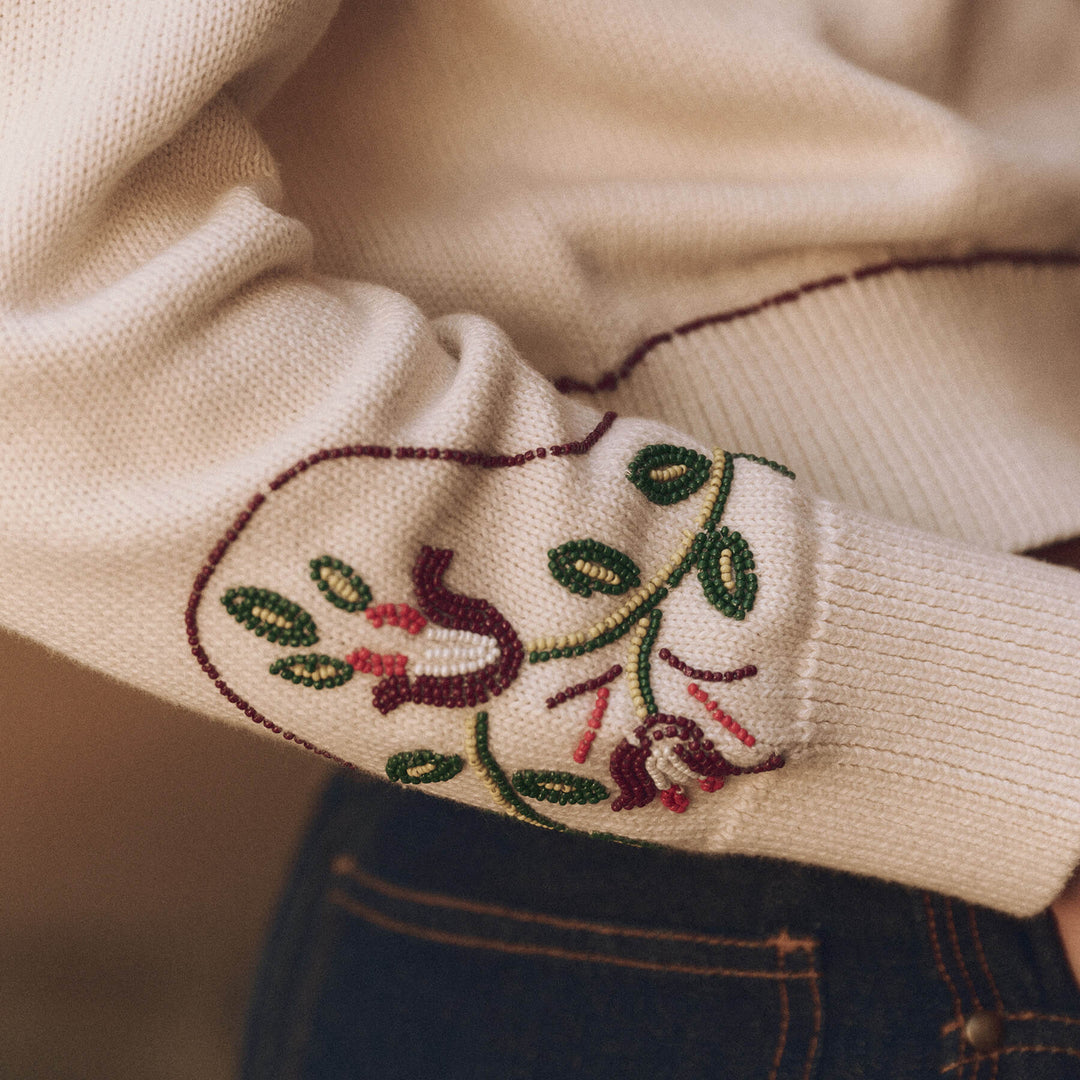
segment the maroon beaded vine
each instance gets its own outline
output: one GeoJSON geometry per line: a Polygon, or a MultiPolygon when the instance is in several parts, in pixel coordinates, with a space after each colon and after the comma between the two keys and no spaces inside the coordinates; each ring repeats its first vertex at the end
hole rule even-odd
{"type": "Polygon", "coordinates": [[[497,468],[522,466],[532,461],[545,459],[549,453],[553,456],[579,455],[588,453],[596,443],[610,428],[616,418],[616,412],[608,411],[589,434],[580,440],[544,447],[539,447],[511,455],[501,455],[449,448],[405,446],[392,447],[365,444],[320,450],[299,461],[273,479],[269,484],[271,491],[276,491],[287,482],[312,466],[327,460],[354,457],[394,458],[402,460],[444,460],[479,468],[497,468]]]}
{"type": "MultiPolygon", "coordinates": [[[[617,414],[609,410],[583,439],[547,447],[539,447],[516,455],[491,455],[473,451],[409,447],[394,448],[375,445],[358,445],[321,450],[303,459],[274,478],[269,485],[270,491],[277,491],[289,481],[312,466],[324,461],[352,457],[441,459],[475,467],[491,468],[522,465],[547,456],[581,455],[589,452],[613,424],[617,414]]],[[[204,591],[224,555],[267,498],[262,492],[253,496],[209,554],[196,576],[185,608],[185,626],[188,645],[196,662],[222,695],[252,721],[312,752],[351,769],[359,767],[272,722],[228,686],[202,646],[198,629],[198,611],[204,591]]]]}
{"type": "Polygon", "coordinates": [[[185,625],[191,653],[222,696],[232,703],[252,721],[314,753],[349,768],[357,766],[270,721],[226,684],[202,647],[198,635],[197,612],[204,591],[218,564],[231,544],[249,523],[252,516],[265,501],[266,496],[260,493],[254,496],[212,550],[195,578],[185,611],[185,625]]]}
{"type": "Polygon", "coordinates": [[[754,676],[759,672],[755,665],[748,665],[742,668],[726,671],[713,671],[691,667],[666,648],[661,648],[658,654],[659,658],[665,661],[672,667],[690,678],[706,682],[731,682],[754,676]]]}
{"type": "Polygon", "coordinates": [[[616,663],[606,672],[585,682],[578,683],[565,688],[546,700],[547,708],[551,709],[582,694],[598,689],[615,680],[622,672],[622,666],[616,663]]]}

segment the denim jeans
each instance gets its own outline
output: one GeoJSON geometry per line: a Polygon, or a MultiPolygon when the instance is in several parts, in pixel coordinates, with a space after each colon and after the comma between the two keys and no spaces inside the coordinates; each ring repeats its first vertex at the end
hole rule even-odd
{"type": "Polygon", "coordinates": [[[526,1078],[792,1080],[858,1078],[980,1080],[1080,1078],[1080,999],[1049,915],[1017,920],[949,898],[821,869],[761,859],[701,856],[555,834],[418,793],[342,775],[328,790],[301,851],[265,954],[251,1011],[243,1080],[526,1078]]]}

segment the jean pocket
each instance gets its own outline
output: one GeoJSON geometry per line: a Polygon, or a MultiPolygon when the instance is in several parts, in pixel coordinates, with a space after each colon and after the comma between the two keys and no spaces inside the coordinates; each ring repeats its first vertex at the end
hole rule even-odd
{"type": "Polygon", "coordinates": [[[279,1074],[324,1080],[348,1077],[411,1078],[545,1078],[581,1076],[615,1080],[653,1075],[678,1080],[719,1076],[768,1080],[808,1080],[814,1072],[822,1024],[817,941],[780,930],[768,936],[743,940],[665,926],[662,898],[654,922],[644,926],[592,918],[570,918],[399,885],[364,868],[352,854],[342,853],[332,860],[319,915],[318,946],[306,954],[315,978],[295,980],[318,989],[298,996],[287,1020],[302,1035],[289,1054],[296,1067],[279,1074]]]}

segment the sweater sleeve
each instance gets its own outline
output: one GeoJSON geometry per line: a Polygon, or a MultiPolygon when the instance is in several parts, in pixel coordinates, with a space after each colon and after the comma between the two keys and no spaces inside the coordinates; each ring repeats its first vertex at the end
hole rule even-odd
{"type": "Polygon", "coordinates": [[[320,34],[330,10],[269,0],[178,0],[152,5],[17,5],[0,25],[9,75],[0,118],[0,378],[2,619],[6,625],[111,675],[213,716],[261,726],[313,752],[546,828],[699,850],[761,853],[883,876],[1026,914],[1051,901],[1080,855],[1080,577],[1015,557],[984,554],[826,504],[753,448],[705,446],[660,423],[599,413],[555,393],[493,324],[472,315],[429,320],[406,298],[376,285],[315,275],[308,231],[282,211],[274,165],[249,115],[320,34]]]}

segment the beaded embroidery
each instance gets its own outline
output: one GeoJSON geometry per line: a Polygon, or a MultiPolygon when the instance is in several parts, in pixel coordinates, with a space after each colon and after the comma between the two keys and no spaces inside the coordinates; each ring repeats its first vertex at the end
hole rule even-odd
{"type": "Polygon", "coordinates": [[[689,803],[680,782],[696,782],[701,790],[711,792],[721,789],[727,776],[760,773],[783,767],[784,759],[774,754],[758,765],[746,768],[733,765],[718,751],[699,725],[686,717],[660,714],[652,717],[634,730],[635,743],[625,737],[611,754],[610,771],[621,792],[612,805],[613,810],[646,806],[660,793],[663,804],[676,812],[684,812],[689,803]]]}
{"type": "Polygon", "coordinates": [[[607,707],[609,696],[607,687],[598,688],[594,707],[586,722],[588,727],[583,731],[573,755],[574,761],[583,765],[587,758],[597,731],[601,728],[602,719],[607,707]]]}
{"type": "Polygon", "coordinates": [[[310,615],[298,605],[269,590],[245,587],[227,589],[221,599],[226,611],[247,629],[271,642],[294,647],[302,647],[314,644],[318,641],[316,626],[310,615]]]}
{"type": "MultiPolygon", "coordinates": [[[[549,710],[589,691],[596,697],[572,757],[584,765],[611,699],[608,685],[624,674],[638,726],[611,751],[608,770],[619,789],[612,810],[646,806],[656,797],[673,812],[685,812],[690,802],[684,786],[695,783],[701,791],[719,791],[727,776],[770,771],[785,763],[775,754],[748,768],[731,764],[696,720],[660,711],[650,676],[652,654],[661,630],[663,600],[694,570],[706,600],[725,616],[741,621],[752,611],[759,581],[748,540],[720,523],[733,480],[735,458],[745,458],[792,476],[782,465],[749,455],[715,451],[713,459],[689,448],[657,443],[637,451],[625,476],[649,502],[668,507],[698,496],[698,509],[665,564],[647,577],[627,554],[592,538],[568,541],[548,551],[548,571],[569,592],[586,600],[596,593],[623,598],[618,607],[584,629],[536,638],[525,648],[513,626],[490,601],[453,592],[443,582],[455,552],[424,545],[415,559],[412,575],[415,603],[374,603],[371,589],[354,568],[333,555],[310,559],[310,580],[329,602],[346,614],[363,613],[370,630],[393,629],[412,639],[407,652],[359,646],[343,658],[301,652],[274,660],[268,671],[300,687],[318,690],[340,687],[357,675],[373,676],[372,703],[384,716],[405,703],[472,710],[496,697],[514,682],[527,656],[530,665],[585,655],[629,636],[625,666],[615,663],[602,674],[560,690],[545,700],[549,710]]],[[[568,828],[535,812],[521,797],[565,805],[593,805],[609,798],[607,789],[597,780],[562,771],[518,769],[509,780],[488,747],[488,714],[480,711],[469,720],[465,756],[510,816],[562,832],[568,828]]],[[[272,644],[303,648],[319,641],[314,620],[300,605],[273,591],[242,586],[228,588],[220,598],[230,617],[272,644]]],[[[465,766],[462,757],[426,749],[397,752],[386,763],[387,776],[403,784],[425,784],[449,781],[465,766]]],[[[352,456],[449,460],[485,468],[524,464],[544,457],[543,448],[505,459],[418,448],[349,447],[352,456]]],[[[687,694],[704,707],[703,723],[717,725],[717,738],[731,736],[753,749],[757,739],[694,682],[687,694]]],[[[663,648],[658,657],[688,677],[704,682],[733,682],[758,674],[754,664],[726,672],[694,668],[663,648]]],[[[550,448],[551,455],[586,452],[611,424],[607,417],[582,443],[550,448]]],[[[271,725],[218,680],[223,692],[261,722],[271,725]]],[[[198,660],[213,679],[218,675],[194,639],[198,660]]],[[[199,592],[223,553],[225,544],[200,576],[199,592]]],[[[238,532],[263,500],[258,496],[237,526],[238,532]]],[[[330,453],[303,464],[299,471],[330,457],[351,455],[330,453]]]]}
{"type": "Polygon", "coordinates": [[[560,771],[519,770],[513,774],[511,781],[514,788],[528,797],[561,805],[574,804],[595,804],[609,797],[607,790],[599,781],[560,771]]]}
{"type": "Polygon", "coordinates": [[[408,784],[424,784],[446,781],[457,775],[464,766],[464,760],[458,755],[443,755],[427,749],[402,752],[389,757],[384,769],[389,779],[408,784]]]}
{"type": "MultiPolygon", "coordinates": [[[[369,624],[376,629],[386,625],[404,629],[409,635],[420,638],[420,649],[412,664],[413,678],[406,671],[410,656],[404,653],[379,654],[367,647],[358,648],[342,659],[314,654],[292,656],[272,662],[269,672],[307,688],[321,689],[341,686],[357,672],[381,678],[372,690],[372,701],[384,715],[406,702],[447,707],[471,707],[501,693],[515,679],[523,658],[522,643],[509,623],[490,602],[453,593],[443,585],[442,578],[453,557],[452,550],[423,547],[414,565],[413,580],[420,612],[406,604],[383,604],[366,611],[369,624]]],[[[317,642],[314,623],[303,609],[274,592],[240,587],[228,589],[221,599],[229,613],[269,641],[296,646],[317,642]]],[[[346,612],[365,611],[371,599],[370,590],[348,565],[326,555],[310,562],[312,580],[337,607],[346,612]]]]}
{"type": "Polygon", "coordinates": [[[705,594],[710,603],[728,617],[742,619],[752,609],[757,588],[757,577],[752,571],[755,564],[747,543],[738,532],[730,533],[726,526],[710,536],[702,547],[698,573],[705,594]]]}
{"type": "Polygon", "coordinates": [[[739,669],[723,671],[713,671],[694,668],[684,662],[667,648],[660,648],[658,656],[672,667],[691,678],[701,681],[712,682],[728,682],[737,681],[757,674],[757,669],[755,665],[748,665],[739,669]]]}
{"type": "Polygon", "coordinates": [[[549,709],[554,708],[568,700],[592,690],[596,690],[615,680],[622,672],[622,665],[615,664],[604,674],[584,682],[567,687],[547,699],[546,705],[549,709]]]}
{"type": "Polygon", "coordinates": [[[651,444],[637,453],[628,468],[627,477],[651,502],[666,506],[683,500],[697,491],[709,476],[711,462],[701,454],[691,449],[668,444],[651,444]]]}
{"type": "Polygon", "coordinates": [[[557,831],[567,831],[567,826],[549,819],[533,810],[520,799],[488,747],[488,713],[481,712],[466,722],[466,745],[470,763],[488,788],[494,799],[509,815],[531,824],[557,831]]]}
{"type": "MultiPolygon", "coordinates": [[[[719,791],[725,776],[776,769],[784,762],[775,754],[757,767],[741,768],[729,763],[693,720],[661,713],[650,680],[651,654],[659,634],[663,601],[694,569],[707,602],[727,617],[742,621],[752,609],[759,585],[749,541],[720,523],[732,484],[735,457],[748,457],[790,477],[790,471],[770,461],[716,450],[712,461],[693,449],[657,443],[640,449],[631,462],[626,476],[650,502],[667,507],[703,492],[692,530],[686,529],[665,567],[630,592],[618,608],[583,630],[534,639],[528,646],[528,660],[533,664],[583,655],[630,635],[625,669],[631,702],[639,724],[632,739],[624,739],[612,752],[608,770],[622,792],[612,803],[612,810],[645,806],[659,794],[665,807],[681,814],[690,804],[682,784],[695,779],[702,791],[719,791]]],[[[757,739],[694,684],[692,694],[705,704],[708,719],[752,749],[757,739]]],[[[557,558],[570,544],[549,552],[551,574],[570,591],[590,594],[562,570],[567,560],[557,558]]],[[[700,672],[703,681],[735,681],[758,671],[753,665],[734,672],[700,672]]],[[[585,761],[595,737],[587,729],[573,754],[579,764],[585,761]]],[[[664,650],[660,657],[693,677],[700,674],[664,650]]],[[[587,542],[604,548],[606,565],[613,568],[619,552],[594,540],[587,542]]]]}
{"type": "Polygon", "coordinates": [[[340,686],[352,678],[354,671],[350,664],[327,655],[307,654],[292,656],[274,661],[269,668],[270,674],[277,675],[296,684],[317,689],[330,688],[340,686]]]}
{"type": "Polygon", "coordinates": [[[337,559],[325,555],[310,562],[311,577],[330,602],[347,612],[363,611],[371,601],[371,591],[359,576],[354,574],[352,568],[337,559]]]}
{"type": "Polygon", "coordinates": [[[627,556],[613,548],[592,540],[569,541],[548,552],[549,568],[553,576],[570,591],[587,598],[594,590],[613,595],[620,595],[640,584],[640,571],[634,562],[627,556]]]}

